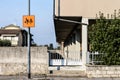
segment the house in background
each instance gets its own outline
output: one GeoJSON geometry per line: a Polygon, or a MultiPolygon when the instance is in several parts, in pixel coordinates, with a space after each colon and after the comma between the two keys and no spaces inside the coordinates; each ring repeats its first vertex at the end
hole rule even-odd
{"type": "Polygon", "coordinates": [[[20,26],[15,26],[17,25],[10,24],[10,25],[3,27],[0,29],[0,39],[3,40],[10,40],[11,42],[11,46],[27,46],[27,31],[25,30],[20,28],[20,26]]]}

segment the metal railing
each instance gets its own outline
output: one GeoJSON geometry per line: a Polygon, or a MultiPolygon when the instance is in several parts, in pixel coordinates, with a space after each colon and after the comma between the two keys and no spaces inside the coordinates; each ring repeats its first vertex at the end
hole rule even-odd
{"type": "Polygon", "coordinates": [[[99,65],[103,63],[103,60],[102,60],[104,56],[102,53],[94,52],[88,52],[88,58],[89,56],[88,61],[88,63],[92,65],[99,65]]]}
{"type": "MultiPolygon", "coordinates": [[[[82,65],[81,59],[79,58],[79,60],[77,56],[79,55],[75,54],[75,52],[72,53],[71,53],[68,55],[67,53],[66,57],[64,57],[59,53],[49,53],[49,65],[52,66],[59,66],[57,65],[62,66],[69,66],[82,65]],[[71,54],[71,55],[70,56],[70,54],[71,54]]],[[[80,55],[78,56],[80,57],[80,55]]]]}

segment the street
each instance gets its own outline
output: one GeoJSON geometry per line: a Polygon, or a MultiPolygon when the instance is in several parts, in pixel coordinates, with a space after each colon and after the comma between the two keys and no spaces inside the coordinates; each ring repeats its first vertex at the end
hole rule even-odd
{"type": "Polygon", "coordinates": [[[48,77],[44,78],[46,77],[41,77],[37,76],[33,77],[30,79],[27,78],[27,76],[0,76],[0,80],[120,80],[120,78],[90,78],[76,77],[48,77]]]}

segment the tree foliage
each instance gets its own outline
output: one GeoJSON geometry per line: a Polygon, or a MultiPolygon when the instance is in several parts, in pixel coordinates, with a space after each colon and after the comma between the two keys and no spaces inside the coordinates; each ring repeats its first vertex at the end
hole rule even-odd
{"type": "Polygon", "coordinates": [[[101,13],[99,18],[96,19],[96,23],[89,27],[89,39],[90,51],[92,52],[96,52],[96,51],[103,54],[103,56],[104,57],[98,56],[102,58],[99,58],[104,62],[101,64],[110,65],[120,65],[120,17],[118,12],[118,16],[116,12],[116,10],[114,14],[111,18],[114,18],[112,19],[108,19],[102,15],[104,14],[102,13],[101,13]]]}
{"type": "Polygon", "coordinates": [[[0,40],[0,46],[11,46],[11,41],[9,40],[0,40]]]}
{"type": "Polygon", "coordinates": [[[54,48],[53,49],[53,44],[51,42],[48,47],[49,50],[53,50],[54,48]]]}

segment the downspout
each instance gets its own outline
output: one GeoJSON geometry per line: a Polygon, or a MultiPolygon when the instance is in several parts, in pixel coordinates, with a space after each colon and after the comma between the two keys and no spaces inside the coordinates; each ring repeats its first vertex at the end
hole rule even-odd
{"type": "Polygon", "coordinates": [[[60,17],[60,0],[58,0],[58,17],[60,17]]]}
{"type": "Polygon", "coordinates": [[[53,20],[55,17],[55,0],[53,0],[53,20]]]}

